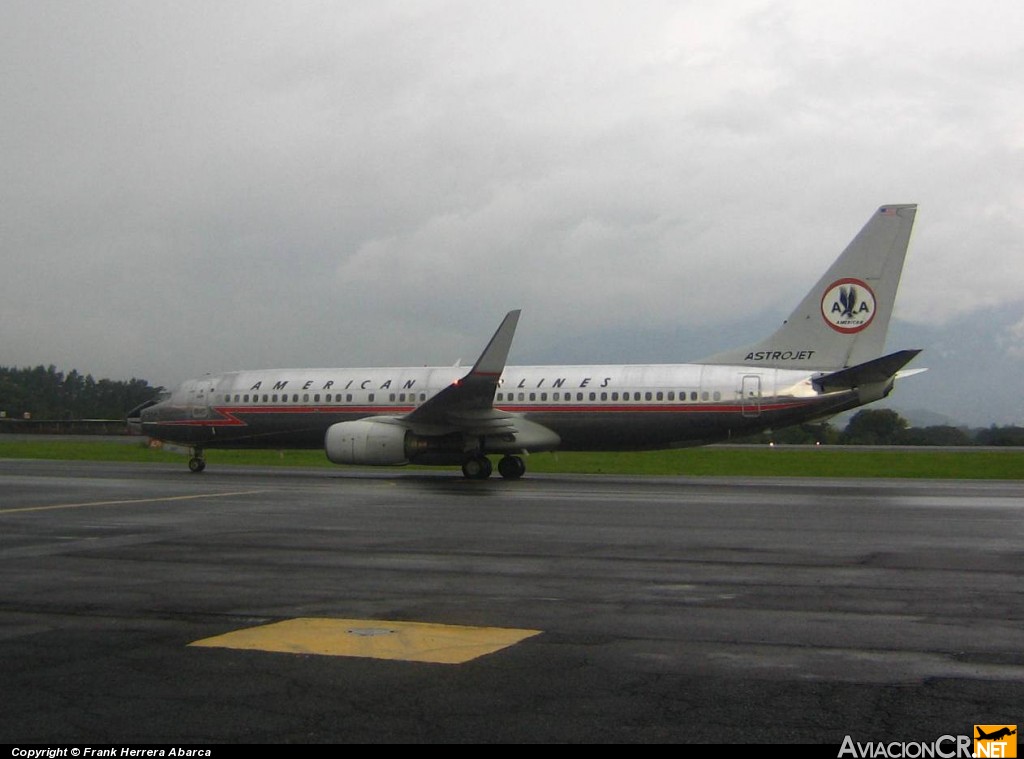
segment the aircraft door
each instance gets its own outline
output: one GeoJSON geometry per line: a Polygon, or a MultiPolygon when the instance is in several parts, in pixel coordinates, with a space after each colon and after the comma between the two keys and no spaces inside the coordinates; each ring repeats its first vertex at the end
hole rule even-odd
{"type": "Polygon", "coordinates": [[[761,375],[742,375],[741,382],[741,406],[743,416],[754,418],[759,417],[761,412],[761,400],[762,396],[761,375]]]}
{"type": "Polygon", "coordinates": [[[213,398],[214,383],[209,380],[198,380],[193,382],[187,390],[187,403],[191,411],[191,415],[193,419],[206,419],[210,414],[210,404],[213,398]]]}

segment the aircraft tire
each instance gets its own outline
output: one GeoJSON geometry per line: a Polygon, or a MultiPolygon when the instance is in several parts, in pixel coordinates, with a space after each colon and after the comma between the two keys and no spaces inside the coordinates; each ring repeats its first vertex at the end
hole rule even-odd
{"type": "Polygon", "coordinates": [[[462,470],[465,477],[469,479],[483,480],[489,478],[493,470],[492,464],[488,458],[481,455],[466,460],[462,466],[462,470]]]}
{"type": "Polygon", "coordinates": [[[525,464],[521,458],[517,456],[505,456],[499,461],[498,468],[499,474],[505,479],[513,480],[522,477],[525,472],[526,468],[525,464]]]}
{"type": "Polygon", "coordinates": [[[189,459],[188,465],[191,472],[196,473],[200,473],[206,468],[206,464],[205,460],[199,457],[193,457],[189,459]]]}

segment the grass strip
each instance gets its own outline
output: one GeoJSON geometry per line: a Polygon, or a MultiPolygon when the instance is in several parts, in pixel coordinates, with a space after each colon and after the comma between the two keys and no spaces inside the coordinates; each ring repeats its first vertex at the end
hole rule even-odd
{"type": "MultiPolygon", "coordinates": [[[[801,446],[714,446],[664,451],[612,453],[559,452],[535,454],[527,458],[528,472],[636,475],[836,477],[964,479],[1024,479],[1024,449],[974,450],[917,447],[876,449],[836,446],[821,447],[801,446]]],[[[43,439],[0,441],[0,458],[166,463],[179,463],[184,468],[187,456],[183,449],[151,447],[146,440],[132,441],[117,440],[75,441],[43,439]]],[[[333,467],[322,451],[268,450],[249,451],[208,449],[206,455],[209,467],[228,465],[314,467],[333,467]]]]}

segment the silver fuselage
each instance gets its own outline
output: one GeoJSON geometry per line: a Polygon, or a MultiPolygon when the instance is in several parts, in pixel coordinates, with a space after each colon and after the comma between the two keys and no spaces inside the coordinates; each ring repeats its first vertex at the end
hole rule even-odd
{"type": "MultiPolygon", "coordinates": [[[[737,366],[679,364],[669,365],[506,366],[494,396],[494,407],[543,426],[557,434],[560,450],[602,450],[653,449],[699,444],[817,419],[861,405],[857,390],[821,393],[810,383],[816,372],[737,366]]],[[[299,369],[233,372],[184,382],[168,399],[141,412],[141,432],[162,440],[204,447],[323,448],[325,432],[332,424],[366,418],[404,416],[464,375],[463,367],[409,367],[405,368],[299,369]]],[[[424,434],[441,433],[445,430],[413,429],[424,434]]]]}

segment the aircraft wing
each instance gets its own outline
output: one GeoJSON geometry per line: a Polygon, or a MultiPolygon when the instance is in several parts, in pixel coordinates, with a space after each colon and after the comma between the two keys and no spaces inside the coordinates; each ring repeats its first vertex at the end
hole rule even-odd
{"type": "Polygon", "coordinates": [[[470,434],[489,435],[514,432],[516,419],[513,415],[493,408],[494,395],[505,366],[521,310],[513,310],[507,314],[470,371],[464,376],[439,392],[414,410],[400,419],[404,422],[417,425],[452,426],[470,434]]]}

